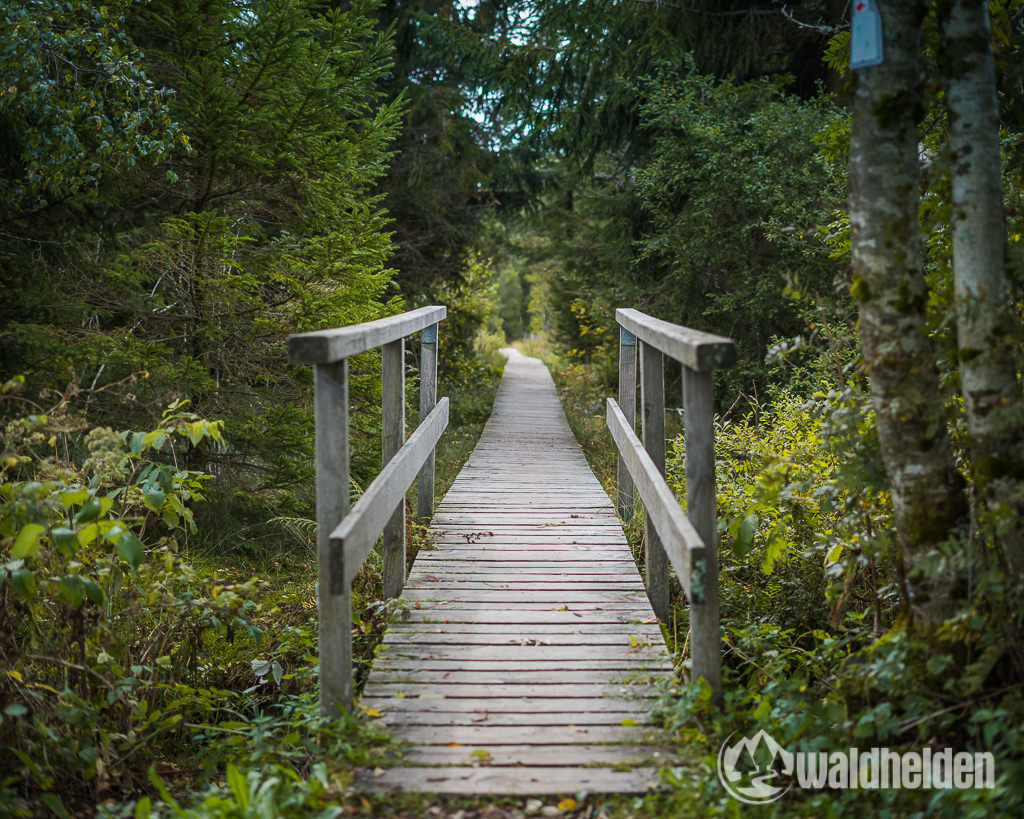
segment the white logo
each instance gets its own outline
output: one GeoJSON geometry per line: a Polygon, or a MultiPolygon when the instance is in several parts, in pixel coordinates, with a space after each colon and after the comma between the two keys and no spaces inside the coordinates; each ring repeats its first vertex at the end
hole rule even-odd
{"type": "Polygon", "coordinates": [[[955,751],[951,748],[898,752],[885,748],[850,748],[839,751],[790,752],[781,747],[767,732],[761,730],[751,737],[742,737],[732,745],[733,734],[722,744],[718,756],[718,778],[729,794],[745,804],[762,805],[777,800],[795,785],[803,789],[887,789],[891,788],[942,789],[993,788],[995,779],[994,755],[990,752],[955,751]]]}
{"type": "Polygon", "coordinates": [[[722,745],[718,755],[718,777],[731,796],[747,804],[767,804],[781,797],[792,785],[792,781],[782,784],[782,776],[792,777],[794,766],[793,754],[785,750],[765,730],[761,730],[751,738],[743,737],[732,746],[730,742],[735,734],[730,735],[722,745]]]}

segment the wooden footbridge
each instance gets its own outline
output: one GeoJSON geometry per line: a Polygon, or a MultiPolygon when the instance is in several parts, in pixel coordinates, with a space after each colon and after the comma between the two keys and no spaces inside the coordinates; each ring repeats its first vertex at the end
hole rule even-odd
{"type": "Polygon", "coordinates": [[[609,399],[608,422],[620,453],[618,513],[588,465],[568,426],[546,366],[511,349],[490,419],[472,455],[436,510],[429,532],[431,548],[421,549],[405,579],[404,495],[418,476],[421,517],[431,515],[434,447],[447,421],[447,398],[435,404],[437,324],[445,308],[423,308],[388,320],[291,337],[292,359],[316,364],[318,500],[320,542],[321,700],[323,712],[352,706],[350,590],[352,578],[383,530],[386,596],[403,596],[358,703],[405,743],[403,757],[394,767],[366,776],[364,787],[446,793],[539,794],[589,792],[643,792],[658,786],[657,771],[673,754],[649,712],[658,682],[674,674],[657,619],[669,612],[667,563],[672,565],[691,604],[691,675],[706,679],[720,697],[717,577],[714,537],[711,371],[732,363],[732,344],[725,339],[676,327],[632,310],[618,310],[621,334],[619,402],[609,399]],[[384,469],[355,506],[348,511],[347,357],[375,346],[383,346],[384,469]],[[689,519],[664,483],[662,353],[683,360],[687,431],[689,519]],[[406,442],[404,431],[404,337],[420,331],[420,424],[406,442]],[[647,518],[645,589],[618,518],[632,512],[634,484],[644,502],[647,518]],[[638,346],[644,446],[633,432],[638,346]]]}

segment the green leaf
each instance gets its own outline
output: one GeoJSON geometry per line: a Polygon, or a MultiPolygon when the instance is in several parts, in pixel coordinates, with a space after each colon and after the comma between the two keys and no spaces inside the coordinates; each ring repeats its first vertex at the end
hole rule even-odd
{"type": "Polygon", "coordinates": [[[71,819],[61,800],[57,795],[50,793],[43,793],[40,798],[60,819],[71,819]]]}
{"type": "Polygon", "coordinates": [[[134,809],[134,815],[136,819],[148,819],[151,813],[152,803],[149,796],[144,796],[136,802],[134,809]]]}
{"type": "Polygon", "coordinates": [[[125,533],[119,539],[116,546],[116,550],[119,556],[135,568],[141,565],[145,557],[145,551],[143,546],[136,536],[130,533],[125,533]]]}
{"type": "Polygon", "coordinates": [[[147,506],[154,510],[159,510],[165,499],[165,494],[161,489],[154,485],[153,487],[145,491],[144,495],[144,499],[147,506]]]}
{"type": "Polygon", "coordinates": [[[12,573],[12,582],[16,590],[25,598],[30,598],[34,596],[36,589],[36,583],[33,573],[27,569],[23,568],[17,570],[12,573]]]}
{"type": "Polygon", "coordinates": [[[230,788],[240,807],[245,811],[248,807],[248,792],[245,778],[236,766],[229,762],[226,767],[226,778],[230,788]]]}
{"type": "Polygon", "coordinates": [[[83,488],[66,491],[61,493],[61,502],[64,509],[68,509],[72,506],[84,503],[89,497],[88,489],[83,488]]]}
{"type": "Polygon", "coordinates": [[[84,600],[84,586],[80,577],[76,575],[68,575],[60,579],[60,593],[63,598],[74,607],[77,608],[81,606],[84,600]]]}
{"type": "Polygon", "coordinates": [[[82,586],[86,596],[94,605],[102,606],[105,600],[105,596],[102,588],[95,582],[88,578],[81,578],[82,586]]]}
{"type": "Polygon", "coordinates": [[[99,500],[94,497],[91,497],[83,503],[82,507],[74,517],[74,523],[85,523],[90,522],[98,518],[102,512],[102,506],[99,500]]]}
{"type": "Polygon", "coordinates": [[[28,710],[26,706],[20,703],[11,703],[4,708],[4,714],[8,716],[17,718],[22,717],[28,714],[28,710]]]}
{"type": "Polygon", "coordinates": [[[79,544],[77,532],[67,527],[58,527],[51,530],[51,536],[60,551],[69,556],[73,556],[79,550],[79,544]]]}
{"type": "Polygon", "coordinates": [[[730,525],[730,533],[734,536],[732,550],[735,557],[740,560],[748,554],[752,546],[754,536],[757,531],[760,522],[758,516],[754,514],[749,514],[730,525]]]}
{"type": "Polygon", "coordinates": [[[12,547],[10,555],[11,559],[19,559],[27,557],[34,557],[39,551],[41,538],[45,531],[45,527],[39,524],[30,523],[24,525],[19,532],[12,547]]]}

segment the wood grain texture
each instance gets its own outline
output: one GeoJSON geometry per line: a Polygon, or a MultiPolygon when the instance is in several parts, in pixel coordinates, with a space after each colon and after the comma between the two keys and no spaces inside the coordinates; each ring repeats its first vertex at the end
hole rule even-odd
{"type": "Polygon", "coordinates": [[[447,318],[447,308],[443,306],[428,306],[396,315],[364,323],[342,327],[291,335],[287,340],[289,360],[293,363],[323,364],[336,362],[416,333],[447,318]]]}
{"type": "Polygon", "coordinates": [[[513,353],[506,367],[493,411],[474,452],[434,514],[429,534],[432,547],[420,550],[403,592],[404,603],[383,641],[360,703],[407,745],[402,767],[364,778],[363,787],[450,793],[497,793],[508,794],[643,791],[656,784],[654,764],[667,759],[666,738],[649,716],[658,683],[671,684],[671,661],[613,505],[594,476],[568,426],[549,374],[541,362],[513,353]]]}

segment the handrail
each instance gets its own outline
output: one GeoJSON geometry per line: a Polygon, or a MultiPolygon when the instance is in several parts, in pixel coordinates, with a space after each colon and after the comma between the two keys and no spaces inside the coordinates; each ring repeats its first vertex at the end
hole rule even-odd
{"type": "Polygon", "coordinates": [[[429,517],[433,512],[434,456],[436,445],[448,422],[448,398],[436,401],[438,323],[447,317],[445,306],[431,306],[374,321],[332,329],[292,335],[287,340],[290,361],[315,365],[316,484],[318,539],[318,593],[321,715],[330,716],[353,705],[351,581],[383,531],[384,598],[399,597],[405,582],[405,520],[404,497],[414,478],[418,478],[418,516],[429,517]],[[350,454],[348,420],[348,357],[382,346],[382,470],[350,511],[349,484],[350,454]],[[405,388],[404,363],[405,337],[421,331],[420,382],[420,423],[409,439],[405,439],[405,388]]]}
{"type": "Polygon", "coordinates": [[[404,338],[434,325],[446,318],[447,312],[445,306],[428,306],[404,313],[368,322],[336,328],[291,335],[287,340],[289,357],[292,363],[323,364],[335,362],[404,338]]]}
{"type": "Polygon", "coordinates": [[[642,341],[651,345],[687,367],[697,371],[707,371],[732,368],[736,361],[735,344],[728,338],[678,325],[653,317],[631,308],[617,308],[616,319],[620,326],[642,341]]]}
{"type": "Polygon", "coordinates": [[[732,340],[651,317],[636,309],[616,309],[616,319],[620,326],[619,363],[619,400],[608,399],[607,422],[618,449],[618,510],[625,520],[632,514],[635,486],[645,505],[645,582],[654,613],[664,622],[670,614],[668,563],[676,573],[690,604],[690,641],[693,679],[704,678],[711,687],[714,701],[721,703],[721,652],[714,458],[713,370],[731,367],[737,359],[732,340]],[[683,364],[683,394],[686,458],[686,518],[665,481],[664,377],[663,368],[664,354],[683,364]],[[634,433],[638,350],[639,358],[643,445],[634,433]]]}
{"type": "Polygon", "coordinates": [[[706,545],[682,510],[657,467],[629,425],[615,399],[608,397],[607,402],[607,423],[619,452],[625,460],[645,507],[649,511],[666,553],[689,600],[695,603],[703,603],[703,587],[690,578],[703,576],[706,559],[706,545]]]}

